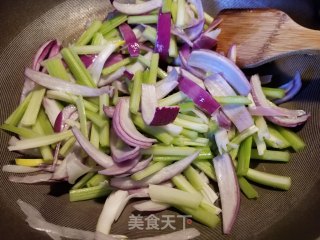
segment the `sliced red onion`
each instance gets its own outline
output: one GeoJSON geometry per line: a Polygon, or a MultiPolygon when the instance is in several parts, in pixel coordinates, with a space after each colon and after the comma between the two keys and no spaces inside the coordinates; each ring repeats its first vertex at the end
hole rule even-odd
{"type": "Polygon", "coordinates": [[[47,182],[51,182],[52,173],[43,173],[35,175],[19,176],[13,176],[15,175],[9,176],[9,181],[17,183],[33,184],[36,183],[47,182]]]}
{"type": "Polygon", "coordinates": [[[99,217],[96,228],[96,231],[105,234],[109,234],[111,227],[112,223],[116,220],[116,216],[119,211],[122,212],[124,206],[122,203],[126,200],[129,195],[127,191],[117,190],[109,195],[105,202],[103,209],[99,217]]]}
{"type": "Polygon", "coordinates": [[[141,105],[141,110],[143,119],[146,123],[147,124],[153,126],[159,126],[168,124],[174,121],[177,116],[179,112],[179,107],[177,106],[161,107],[157,107],[156,89],[154,85],[148,84],[142,84],[141,105]]]}
{"type": "Polygon", "coordinates": [[[121,163],[116,163],[112,166],[106,169],[99,171],[99,174],[111,176],[123,174],[128,172],[136,166],[141,158],[141,155],[121,163]]]}
{"type": "Polygon", "coordinates": [[[162,211],[167,209],[170,208],[170,205],[167,204],[154,202],[150,200],[149,200],[133,205],[133,208],[138,211],[143,212],[147,211],[149,212],[162,211]]]}
{"type": "MultiPolygon", "coordinates": [[[[293,88],[294,84],[293,80],[290,81],[284,84],[279,87],[280,88],[286,91],[284,92],[287,93],[293,88]]],[[[260,78],[261,83],[263,86],[264,82],[262,80],[261,76],[260,78]]]]}
{"type": "Polygon", "coordinates": [[[200,232],[197,229],[193,228],[186,228],[186,229],[174,232],[168,234],[164,234],[152,237],[139,238],[135,240],[164,240],[173,239],[186,240],[195,238],[199,236],[200,236],[200,232]]]}
{"type": "MultiPolygon", "coordinates": [[[[288,117],[288,114],[285,112],[278,109],[271,107],[267,107],[258,106],[254,107],[248,107],[248,109],[251,115],[256,116],[284,116],[288,117]]],[[[297,116],[293,116],[291,117],[295,117],[297,116]]]]}
{"type": "Polygon", "coordinates": [[[142,2],[137,4],[123,3],[116,1],[113,2],[113,7],[114,5],[115,9],[122,13],[129,15],[138,15],[146,13],[158,8],[160,8],[162,5],[162,0],[149,0],[151,1],[142,2]]]}
{"type": "Polygon", "coordinates": [[[240,69],[231,61],[227,58],[215,52],[208,50],[198,50],[192,52],[189,58],[188,63],[190,65],[204,70],[208,72],[215,73],[223,73],[224,77],[228,82],[238,93],[242,95],[247,96],[250,90],[250,85],[247,79],[240,69]]]}
{"type": "Polygon", "coordinates": [[[84,137],[78,128],[74,127],[73,126],[72,131],[73,133],[78,142],[86,153],[94,160],[95,160],[97,164],[101,165],[102,167],[107,168],[113,165],[113,161],[111,157],[105,154],[96,148],[89,142],[87,138],[84,137]]]}
{"type": "Polygon", "coordinates": [[[126,94],[130,94],[130,92],[129,92],[127,83],[124,81],[116,80],[114,83],[114,85],[117,89],[119,92],[126,94]]]}
{"type": "Polygon", "coordinates": [[[122,36],[126,43],[129,53],[131,57],[135,57],[139,56],[140,52],[140,47],[137,39],[134,33],[129,25],[125,23],[124,23],[119,26],[119,29],[122,36]]]}
{"type": "Polygon", "coordinates": [[[115,107],[107,106],[103,106],[103,109],[106,116],[110,118],[114,118],[113,117],[115,111],[115,107]]]}
{"type": "Polygon", "coordinates": [[[280,104],[288,101],[294,97],[300,90],[302,86],[301,76],[299,72],[296,72],[296,73],[292,81],[293,85],[283,98],[274,100],[273,102],[276,104],[280,104]]]}
{"type": "Polygon", "coordinates": [[[179,89],[184,93],[190,98],[193,100],[193,101],[198,107],[206,112],[211,115],[212,114],[217,110],[220,108],[220,104],[206,91],[197,85],[197,84],[190,80],[184,77],[181,77],[179,81],[179,89]]]}
{"type": "Polygon", "coordinates": [[[55,122],[54,123],[54,131],[56,132],[60,132],[66,129],[67,127],[65,123],[66,120],[71,118],[71,116],[73,120],[76,120],[78,118],[77,109],[74,105],[68,105],[61,111],[60,112],[56,118],[55,122]]]}
{"type": "Polygon", "coordinates": [[[179,78],[178,72],[174,69],[172,69],[167,76],[167,77],[162,80],[157,82],[156,85],[156,94],[157,100],[164,98],[167,95],[178,85],[178,76],[179,78]]]}
{"type": "Polygon", "coordinates": [[[44,97],[42,101],[42,104],[44,108],[46,115],[47,115],[50,122],[53,127],[55,124],[55,122],[60,112],[60,108],[58,104],[55,100],[44,97]]]}
{"type": "Polygon", "coordinates": [[[167,56],[168,58],[170,42],[171,33],[170,35],[171,23],[171,14],[170,12],[164,13],[163,14],[161,10],[159,13],[157,27],[157,36],[155,46],[155,52],[159,53],[162,59],[166,59],[167,56]]]}
{"type": "Polygon", "coordinates": [[[286,127],[294,127],[303,124],[310,116],[311,115],[307,114],[302,110],[291,110],[279,107],[275,105],[268,100],[267,99],[263,93],[261,86],[261,83],[258,75],[254,75],[251,77],[252,95],[253,99],[256,105],[258,106],[267,107],[271,107],[278,110],[288,114],[287,117],[281,117],[271,116],[267,117],[268,120],[278,125],[286,127]],[[296,117],[291,117],[294,116],[296,117]]]}
{"type": "Polygon", "coordinates": [[[116,44],[110,43],[109,42],[99,54],[95,60],[92,64],[88,69],[89,71],[92,76],[93,81],[97,84],[100,78],[102,70],[106,61],[115,50],[117,48],[116,44]]]}
{"type": "Polygon", "coordinates": [[[191,27],[184,29],[184,30],[189,37],[192,41],[196,39],[201,33],[203,29],[204,25],[204,12],[201,0],[190,0],[190,3],[194,5],[196,8],[197,14],[198,16],[197,23],[195,24],[191,27]]]}
{"type": "Polygon", "coordinates": [[[104,66],[104,68],[108,67],[114,64],[119,62],[120,61],[124,59],[124,56],[122,54],[118,53],[112,53],[108,58],[105,63],[104,66]]]}
{"type": "Polygon", "coordinates": [[[236,63],[237,53],[237,46],[234,44],[232,44],[228,51],[227,56],[232,62],[236,63]]]}
{"type": "Polygon", "coordinates": [[[77,229],[56,225],[52,223],[47,222],[43,217],[40,212],[31,205],[19,199],[17,202],[21,209],[27,217],[26,221],[27,221],[30,227],[37,230],[47,232],[50,237],[55,237],[52,239],[61,239],[60,237],[75,239],[90,240],[94,240],[94,233],[92,232],[77,229]]]}
{"type": "Polygon", "coordinates": [[[194,75],[190,72],[189,71],[182,68],[180,68],[180,72],[181,76],[182,76],[192,81],[202,88],[203,89],[205,89],[205,84],[204,86],[203,80],[194,75]]]}
{"type": "Polygon", "coordinates": [[[119,138],[116,134],[112,128],[111,130],[110,143],[111,155],[115,163],[121,163],[125,161],[130,160],[139,156],[140,152],[140,148],[138,147],[133,148],[129,146],[119,138]]]}
{"type": "Polygon", "coordinates": [[[230,129],[231,125],[232,124],[230,120],[224,113],[225,112],[220,111],[217,115],[217,118],[219,126],[226,129],[230,129]]]}
{"type": "Polygon", "coordinates": [[[31,173],[35,172],[42,171],[42,169],[37,167],[20,166],[18,165],[4,165],[2,166],[2,170],[3,172],[18,173],[31,173]]]}
{"type": "Polygon", "coordinates": [[[188,58],[189,60],[190,53],[190,49],[184,45],[179,52],[179,57],[181,62],[181,66],[197,77],[201,79],[204,79],[205,77],[205,73],[202,71],[198,69],[196,69],[190,66],[187,62],[188,58]]]}
{"type": "MultiPolygon", "coordinates": [[[[214,48],[217,44],[217,39],[215,38],[210,37],[205,34],[202,34],[199,38],[194,41],[193,48],[194,50],[201,49],[208,49],[210,50],[214,48]]],[[[217,33],[217,36],[219,32],[220,33],[218,29],[214,31],[218,32],[217,33]]]]}
{"type": "Polygon", "coordinates": [[[147,187],[150,184],[158,184],[166,181],[179,174],[195,160],[199,154],[199,151],[196,151],[196,152],[187,157],[172,164],[166,167],[165,167],[155,174],[140,181],[135,181],[130,178],[131,177],[121,178],[112,178],[110,182],[110,185],[121,189],[131,189],[147,187]]]}
{"type": "Polygon", "coordinates": [[[137,130],[132,121],[130,117],[129,104],[129,99],[127,98],[121,98],[116,106],[116,107],[112,121],[114,130],[121,139],[129,145],[132,146],[143,148],[147,148],[151,146],[153,142],[157,142],[156,141],[155,139],[148,138],[143,135],[137,130]]]}
{"type": "Polygon", "coordinates": [[[219,26],[223,20],[222,18],[218,17],[215,19],[214,19],[205,31],[204,33],[206,33],[210,32],[219,26]]]}
{"type": "Polygon", "coordinates": [[[99,96],[105,93],[111,95],[112,93],[112,87],[108,86],[101,88],[93,88],[80,85],[65,81],[58,78],[52,77],[47,74],[41,73],[42,72],[37,72],[29,68],[25,68],[25,75],[33,81],[49,89],[56,90],[69,93],[76,95],[80,95],[86,97],[94,97],[99,96]]]}
{"type": "Polygon", "coordinates": [[[222,209],[223,229],[224,234],[230,234],[235,221],[239,211],[240,203],[240,193],[238,181],[234,168],[232,161],[229,155],[225,153],[225,154],[218,156],[213,159],[213,162],[216,174],[219,189],[221,200],[222,209]]]}
{"type": "Polygon", "coordinates": [[[87,173],[93,169],[85,165],[81,162],[81,158],[77,157],[75,153],[71,152],[73,153],[69,153],[65,158],[66,163],[67,161],[67,167],[68,181],[70,184],[74,184],[77,179],[87,173]]]}
{"type": "Polygon", "coordinates": [[[132,174],[141,170],[142,170],[147,167],[153,158],[153,156],[150,156],[150,157],[139,162],[138,164],[128,171],[128,173],[132,174]]]}
{"type": "MultiPolygon", "coordinates": [[[[253,120],[250,114],[247,109],[243,106],[237,105],[226,105],[221,107],[223,111],[227,116],[235,125],[237,129],[241,132],[254,124],[253,120]]],[[[206,78],[204,82],[208,90],[212,96],[235,96],[236,94],[234,91],[226,81],[220,74],[215,74],[206,78]]]]}
{"type": "MultiPolygon", "coordinates": [[[[58,159],[58,151],[56,151],[55,154],[54,158],[54,162],[52,166],[52,170],[54,171],[51,179],[56,180],[61,180],[68,179],[67,163],[67,159],[65,158],[58,167],[56,164],[56,163],[58,159]]],[[[58,150],[59,150],[59,147],[55,149],[58,150]]]]}
{"type": "Polygon", "coordinates": [[[193,47],[193,43],[182,29],[178,28],[179,27],[172,26],[171,30],[171,34],[175,35],[176,36],[186,43],[188,45],[191,47],[193,47]]]}
{"type": "Polygon", "coordinates": [[[137,198],[149,198],[149,188],[147,187],[143,188],[141,188],[128,190],[129,195],[133,195],[137,198]]]}
{"type": "MultiPolygon", "coordinates": [[[[98,83],[98,87],[100,87],[108,85],[121,78],[124,74],[126,70],[126,69],[124,66],[120,68],[106,77],[107,78],[100,78],[99,82],[98,83]]],[[[131,79],[132,79],[131,75],[130,78],[131,79]]]]}
{"type": "Polygon", "coordinates": [[[93,62],[94,62],[97,57],[97,55],[93,54],[88,54],[84,55],[81,55],[80,58],[83,63],[84,64],[86,68],[90,67],[93,62]]]}

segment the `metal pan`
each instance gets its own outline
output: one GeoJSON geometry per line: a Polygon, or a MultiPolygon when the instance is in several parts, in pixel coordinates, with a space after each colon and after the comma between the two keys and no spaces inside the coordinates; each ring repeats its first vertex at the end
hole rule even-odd
{"type": "MultiPolygon", "coordinates": [[[[187,226],[199,228],[201,235],[198,239],[316,239],[320,234],[320,163],[320,150],[318,136],[320,136],[320,117],[319,113],[320,101],[320,55],[316,52],[308,55],[299,54],[286,58],[282,58],[258,68],[245,70],[249,73],[273,74],[275,78],[284,81],[290,78],[297,70],[301,72],[303,79],[303,88],[297,97],[289,105],[291,107],[304,109],[312,113],[312,117],[305,126],[301,129],[300,133],[307,143],[307,147],[303,152],[295,154],[289,164],[259,164],[257,168],[268,172],[291,176],[293,184],[291,189],[287,192],[277,191],[260,186],[256,186],[261,198],[251,201],[242,196],[240,213],[231,235],[227,236],[223,235],[220,226],[213,230],[194,222],[187,226]]],[[[88,1],[78,0],[17,0],[13,1],[1,0],[0,5],[0,49],[1,53],[0,58],[0,122],[2,123],[9,114],[17,105],[23,82],[23,73],[24,67],[30,65],[33,55],[42,42],[51,38],[57,38],[66,42],[76,37],[88,22],[97,18],[103,18],[110,9],[110,5],[107,0],[92,0],[88,1]]],[[[25,185],[9,183],[7,174],[0,173],[0,239],[50,239],[46,234],[32,229],[24,222],[25,217],[21,212],[16,203],[19,198],[34,205],[48,221],[61,225],[90,230],[94,230],[97,219],[102,208],[103,201],[93,201],[69,203],[67,193],[69,186],[65,184],[43,185],[25,185]]],[[[252,8],[271,7],[280,9],[286,12],[299,23],[309,28],[319,28],[320,24],[317,1],[297,0],[288,1],[282,0],[275,1],[267,0],[256,1],[248,0],[214,0],[212,1],[203,1],[207,12],[214,14],[225,8],[252,8]]],[[[173,231],[169,228],[162,230],[128,230],[128,223],[132,208],[128,206],[120,218],[113,226],[112,233],[128,235],[130,238],[155,235],[161,233],[173,231]]],[[[9,152],[6,148],[9,136],[1,131],[0,158],[0,165],[6,164],[13,160],[17,155],[9,152]]],[[[157,213],[158,217],[175,214],[172,210],[157,213]]],[[[176,221],[174,227],[181,228],[181,221],[176,221]]]]}

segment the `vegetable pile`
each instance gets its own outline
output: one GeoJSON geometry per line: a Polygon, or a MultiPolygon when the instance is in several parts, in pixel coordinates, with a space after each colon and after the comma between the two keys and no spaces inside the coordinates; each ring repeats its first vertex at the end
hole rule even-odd
{"type": "MultiPolygon", "coordinates": [[[[76,41],[65,47],[56,39],[44,43],[35,55],[32,67],[25,68],[25,79],[20,104],[1,126],[3,130],[12,133],[8,149],[23,154],[15,160],[16,165],[3,165],[3,171],[15,173],[26,173],[22,176],[16,174],[9,176],[9,180],[18,183],[33,183],[65,181],[73,185],[69,192],[70,202],[86,200],[108,196],[98,221],[95,233],[55,226],[45,221],[38,211],[19,199],[18,204],[28,217],[27,221],[31,227],[45,231],[53,238],[66,237],[81,239],[102,239],[110,234],[112,223],[118,219],[126,205],[133,198],[146,198],[144,202],[134,205],[137,211],[159,211],[172,207],[211,228],[217,227],[222,216],[223,233],[230,234],[240,208],[240,189],[249,200],[259,197],[251,182],[282,190],[288,190],[291,185],[290,177],[271,174],[250,168],[250,161],[288,162],[290,158],[289,150],[300,151],[306,146],[296,133],[289,129],[305,123],[310,115],[304,111],[287,109],[276,105],[292,99],[301,88],[300,73],[296,74],[293,80],[277,88],[264,87],[271,78],[254,75],[248,79],[238,67],[236,45],[231,46],[228,53],[214,52],[220,31],[219,25],[223,19],[214,19],[204,12],[201,0],[150,0],[131,3],[113,2],[114,10],[102,21],[94,20],[76,41]]],[[[189,239],[198,235],[198,231],[189,229],[174,233],[174,239],[189,239]]],[[[159,239],[172,238],[159,235],[159,239]]],[[[109,235],[110,239],[118,237],[109,235]]]]}

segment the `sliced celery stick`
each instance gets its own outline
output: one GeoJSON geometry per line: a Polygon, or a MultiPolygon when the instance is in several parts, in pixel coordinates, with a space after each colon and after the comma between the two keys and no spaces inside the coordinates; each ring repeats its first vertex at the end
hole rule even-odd
{"type": "Polygon", "coordinates": [[[84,188],[80,189],[70,190],[69,195],[69,200],[72,202],[76,201],[80,201],[98,198],[101,197],[106,196],[113,190],[105,183],[103,183],[99,185],[94,187],[84,188]]]}
{"type": "Polygon", "coordinates": [[[139,16],[129,16],[128,19],[128,24],[156,24],[158,21],[158,15],[139,15],[141,16],[137,15],[139,16]]]}
{"type": "Polygon", "coordinates": [[[143,179],[159,171],[163,168],[170,164],[170,162],[157,162],[153,163],[144,169],[133,174],[131,177],[133,180],[138,181],[143,179]]]}
{"type": "Polygon", "coordinates": [[[40,134],[30,129],[22,127],[16,127],[12,125],[6,124],[4,124],[0,126],[1,129],[14,133],[24,138],[32,138],[36,137],[41,136],[40,134]]]}
{"type": "Polygon", "coordinates": [[[55,58],[51,58],[43,62],[44,66],[48,72],[50,76],[54,77],[68,81],[70,81],[70,78],[67,71],[66,70],[60,57],[53,57],[55,58]]]}
{"type": "Polygon", "coordinates": [[[201,148],[185,147],[167,146],[153,145],[153,146],[147,149],[143,149],[141,152],[142,154],[147,155],[152,155],[156,156],[160,155],[167,156],[186,156],[190,155],[195,152],[195,151],[200,150],[199,157],[201,154],[204,158],[204,156],[209,157],[210,155],[211,159],[213,157],[211,151],[209,147],[199,147],[201,148]]]}
{"type": "Polygon", "coordinates": [[[160,57],[159,53],[153,53],[151,58],[150,67],[150,71],[148,81],[147,83],[151,84],[155,84],[157,80],[157,73],[159,62],[159,57],[160,57]]]}
{"type": "Polygon", "coordinates": [[[116,71],[120,68],[129,64],[133,62],[134,61],[130,58],[126,58],[112,65],[107,67],[102,70],[102,75],[106,76],[107,75],[112,73],[116,71]]]}
{"type": "Polygon", "coordinates": [[[13,113],[6,119],[4,123],[7,124],[14,126],[16,126],[18,125],[26,110],[30,101],[32,96],[32,92],[30,93],[29,93],[27,97],[23,100],[13,113]]]}
{"type": "MultiPolygon", "coordinates": [[[[40,148],[40,152],[42,156],[42,158],[46,161],[54,160],[53,159],[53,155],[50,147],[48,146],[43,146],[41,147],[40,148]]],[[[44,130],[43,130],[38,118],[35,124],[33,125],[32,130],[40,134],[41,135],[45,135],[45,134],[44,130]]]]}
{"type": "Polygon", "coordinates": [[[285,95],[285,90],[283,89],[278,88],[274,88],[262,87],[262,90],[266,97],[270,99],[272,99],[283,98],[285,95]]]}
{"type": "Polygon", "coordinates": [[[180,146],[195,146],[204,147],[208,146],[209,139],[205,138],[197,138],[193,140],[186,138],[182,136],[177,136],[179,137],[175,137],[172,143],[175,145],[180,146]]]}
{"type": "MultiPolygon", "coordinates": [[[[52,90],[48,90],[46,95],[48,96],[46,97],[53,99],[58,100],[69,103],[75,104],[77,99],[77,97],[73,95],[66,93],[65,93],[58,91],[52,90]]],[[[98,112],[99,108],[94,104],[84,99],[84,105],[86,110],[89,110],[93,112],[98,112]]]]}
{"type": "Polygon", "coordinates": [[[187,102],[183,102],[179,104],[178,105],[180,109],[179,111],[182,113],[188,112],[192,111],[195,107],[194,103],[191,101],[185,101],[187,102]]]}
{"type": "Polygon", "coordinates": [[[251,153],[252,141],[252,136],[251,136],[247,138],[240,144],[240,146],[238,156],[237,175],[240,176],[244,176],[246,175],[249,168],[250,162],[251,153]]]}
{"type": "Polygon", "coordinates": [[[112,29],[112,30],[105,34],[103,34],[104,38],[107,40],[109,40],[115,37],[119,37],[120,36],[118,30],[116,29],[112,29]]]}
{"type": "Polygon", "coordinates": [[[109,102],[110,100],[108,95],[106,94],[104,94],[99,97],[99,115],[106,118],[106,123],[100,130],[100,137],[99,135],[100,140],[100,144],[102,147],[106,147],[109,146],[110,142],[109,140],[110,132],[110,119],[106,117],[104,112],[103,110],[103,106],[109,106],[109,102]]]}
{"type": "Polygon", "coordinates": [[[179,0],[172,0],[171,9],[170,9],[172,17],[174,23],[176,23],[177,17],[178,1],[179,0]]]}
{"type": "Polygon", "coordinates": [[[86,112],[84,107],[83,98],[82,96],[79,96],[76,101],[76,104],[79,116],[80,124],[80,128],[83,135],[87,138],[88,138],[88,132],[87,125],[86,112]]]}
{"type": "Polygon", "coordinates": [[[98,54],[104,50],[106,46],[104,45],[87,45],[85,46],[71,46],[69,47],[72,52],[72,53],[80,55],[89,54],[98,54]]]}
{"type": "Polygon", "coordinates": [[[182,113],[178,114],[178,117],[181,119],[188,120],[186,121],[191,121],[197,123],[204,123],[204,122],[201,118],[193,116],[192,116],[185,114],[180,114],[182,113]]]}
{"type": "Polygon", "coordinates": [[[75,137],[72,137],[68,139],[63,145],[60,149],[59,154],[64,157],[68,156],[67,155],[71,150],[76,141],[75,137]]]}
{"type": "MultiPolygon", "coordinates": [[[[146,59],[144,56],[140,55],[139,55],[137,59],[137,60],[145,66],[148,67],[150,67],[151,61],[146,59]]],[[[167,73],[160,68],[158,66],[157,72],[157,76],[161,79],[165,79],[163,78],[167,77],[167,73]]]]}
{"type": "Polygon", "coordinates": [[[37,122],[38,120],[39,122],[39,123],[43,131],[44,136],[45,135],[49,135],[54,133],[54,130],[48,118],[48,117],[43,109],[40,109],[38,116],[37,122]]]}
{"type": "Polygon", "coordinates": [[[208,161],[203,161],[203,160],[201,161],[193,161],[192,165],[196,166],[196,167],[202,171],[210,178],[215,181],[216,181],[216,177],[215,172],[213,165],[213,164],[208,161]]]}
{"type": "Polygon", "coordinates": [[[63,57],[75,78],[78,83],[84,85],[92,87],[95,87],[95,84],[91,76],[83,63],[77,54],[75,54],[72,50],[68,48],[61,49],[61,53],[63,57]]]}
{"type": "Polygon", "coordinates": [[[134,76],[133,81],[133,85],[130,98],[130,103],[129,101],[130,107],[130,112],[134,114],[135,114],[139,111],[141,98],[142,88],[142,73],[141,71],[137,71],[134,76]]]}
{"type": "Polygon", "coordinates": [[[91,180],[91,178],[97,173],[93,172],[88,172],[88,173],[81,177],[81,179],[77,181],[78,182],[74,185],[73,186],[71,189],[72,190],[74,190],[82,188],[86,185],[89,180],[91,180]]]}
{"type": "Polygon", "coordinates": [[[47,163],[42,159],[30,159],[16,158],[15,161],[16,165],[23,166],[36,167],[41,165],[42,164],[47,163]]]}
{"type": "Polygon", "coordinates": [[[104,36],[99,32],[96,32],[93,36],[92,38],[91,45],[95,46],[99,46],[103,44],[105,40],[104,36]]]}
{"type": "Polygon", "coordinates": [[[80,46],[88,44],[91,40],[93,36],[100,28],[102,24],[102,22],[98,20],[94,20],[87,30],[84,32],[83,33],[77,41],[76,44],[78,46],[80,46]]]}
{"type": "Polygon", "coordinates": [[[183,129],[181,133],[181,135],[185,136],[193,140],[197,138],[198,136],[198,132],[190,130],[184,129],[183,129]]]}
{"type": "Polygon", "coordinates": [[[202,196],[197,193],[191,193],[183,191],[169,187],[157,185],[149,185],[149,194],[152,201],[154,201],[164,203],[171,205],[178,205],[183,207],[194,208],[198,208],[203,198],[202,196]]]}
{"type": "Polygon", "coordinates": [[[136,114],[132,116],[132,119],[135,125],[144,132],[150,135],[155,137],[157,139],[167,145],[171,144],[173,140],[173,137],[164,130],[162,128],[156,127],[151,127],[145,124],[140,114],[136,114]]]}
{"type": "Polygon", "coordinates": [[[186,18],[185,14],[186,10],[185,4],[186,4],[185,0],[178,0],[177,3],[177,16],[175,24],[178,27],[183,28],[185,25],[185,16],[186,18]]]}
{"type": "Polygon", "coordinates": [[[150,70],[149,72],[149,70],[145,70],[143,73],[143,83],[148,83],[149,79],[150,70]]]}
{"type": "Polygon", "coordinates": [[[269,125],[268,128],[270,134],[270,138],[265,138],[265,141],[267,145],[273,148],[282,149],[287,148],[291,146],[289,142],[273,127],[269,125]]]}
{"type": "Polygon", "coordinates": [[[171,10],[171,8],[172,0],[163,0],[162,11],[164,13],[170,12],[171,10]]]}
{"type": "Polygon", "coordinates": [[[99,148],[99,128],[94,124],[92,124],[90,135],[90,140],[91,144],[95,146],[98,150],[99,148]]]}
{"type": "Polygon", "coordinates": [[[99,174],[95,174],[92,178],[89,179],[89,181],[87,181],[86,186],[89,187],[93,187],[97,186],[108,179],[107,176],[99,174]]]}
{"type": "Polygon", "coordinates": [[[126,15],[120,14],[119,15],[111,19],[104,22],[100,28],[99,32],[103,34],[104,35],[106,34],[120,25],[125,22],[126,22],[128,17],[126,15]]]}
{"type": "Polygon", "coordinates": [[[244,96],[215,96],[215,100],[219,103],[223,105],[231,104],[242,105],[246,105],[251,104],[251,100],[244,96]]]}
{"type": "Polygon", "coordinates": [[[241,191],[243,192],[248,199],[254,199],[259,197],[258,193],[247,180],[243,177],[239,177],[238,180],[241,191]]]}
{"type": "Polygon", "coordinates": [[[172,94],[165,98],[161,99],[158,103],[159,106],[166,106],[175,105],[185,100],[186,98],[187,100],[187,96],[183,93],[180,90],[179,92],[172,94]]]}
{"type": "Polygon", "coordinates": [[[98,126],[100,128],[104,127],[107,123],[106,118],[102,116],[101,116],[98,114],[90,111],[86,111],[86,115],[88,119],[98,126]]]}
{"type": "Polygon", "coordinates": [[[11,151],[21,150],[26,149],[35,148],[50,145],[59,142],[73,136],[73,134],[71,130],[69,130],[64,132],[63,132],[45,136],[41,136],[27,139],[17,141],[15,145],[14,146],[10,146],[7,148],[11,151]]]}
{"type": "Polygon", "coordinates": [[[248,137],[252,135],[258,131],[258,128],[254,125],[250,127],[243,131],[231,140],[232,145],[233,144],[237,144],[238,145],[244,140],[248,137]]]}
{"type": "Polygon", "coordinates": [[[263,155],[259,155],[257,149],[252,149],[251,152],[251,159],[263,160],[270,161],[288,162],[290,159],[290,153],[287,151],[283,151],[265,150],[265,151],[263,155]]]}
{"type": "Polygon", "coordinates": [[[37,119],[38,113],[40,109],[41,105],[46,89],[40,87],[37,89],[33,90],[31,98],[29,103],[21,120],[21,124],[24,126],[30,126],[34,125],[37,119]]]}
{"type": "Polygon", "coordinates": [[[186,177],[181,174],[180,175],[174,176],[171,180],[176,187],[181,190],[192,193],[196,193],[200,194],[190,183],[186,178],[186,177]]]}
{"type": "MultiPolygon", "coordinates": [[[[204,11],[204,16],[206,24],[209,25],[213,22],[214,18],[213,20],[213,16],[212,18],[211,15],[205,12],[204,11]]],[[[193,11],[197,14],[197,12],[195,6],[191,4],[190,6],[193,11]]]]}
{"type": "Polygon", "coordinates": [[[85,99],[87,100],[91,103],[97,106],[99,105],[99,97],[89,97],[85,99]]]}
{"type": "Polygon", "coordinates": [[[306,145],[302,139],[294,132],[290,130],[283,127],[277,126],[276,127],[276,128],[281,135],[289,142],[291,146],[296,152],[300,151],[304,149],[306,145]]]}
{"type": "Polygon", "coordinates": [[[184,128],[191,130],[196,131],[200,133],[207,133],[209,128],[207,124],[201,123],[192,122],[181,118],[177,117],[174,121],[173,123],[184,128]]]}

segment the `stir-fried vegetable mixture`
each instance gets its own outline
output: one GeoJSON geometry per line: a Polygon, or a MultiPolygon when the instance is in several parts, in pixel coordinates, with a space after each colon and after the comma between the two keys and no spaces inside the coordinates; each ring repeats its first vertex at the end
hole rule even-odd
{"type": "MultiPolygon", "coordinates": [[[[20,104],[1,126],[3,130],[12,133],[8,149],[23,154],[15,160],[16,165],[4,165],[3,171],[26,174],[9,176],[10,181],[21,183],[31,183],[65,181],[73,185],[69,193],[71,202],[106,197],[106,202],[97,221],[96,233],[109,235],[112,223],[116,221],[131,198],[150,198],[145,202],[134,206],[137,211],[158,211],[172,207],[211,228],[217,227],[222,217],[223,233],[230,234],[240,206],[240,189],[248,199],[260,197],[252,184],[256,183],[281,190],[288,190],[291,185],[290,176],[279,176],[250,168],[250,162],[269,161],[287,163],[290,158],[289,150],[301,151],[306,145],[291,128],[305,123],[309,116],[305,111],[288,109],[275,105],[292,99],[302,86],[299,72],[290,82],[276,88],[262,86],[271,78],[256,75],[248,77],[237,67],[237,56],[236,45],[231,46],[228,53],[215,52],[220,32],[219,25],[223,19],[214,19],[203,11],[201,0],[152,0],[133,3],[112,2],[115,9],[103,20],[94,20],[75,42],[63,47],[58,39],[51,40],[42,45],[36,54],[31,68],[27,67],[20,104]],[[218,186],[219,194],[215,192],[213,185],[218,186]]],[[[87,232],[78,232],[65,236],[63,228],[54,228],[43,219],[40,214],[24,203],[19,201],[21,207],[27,215],[29,224],[36,229],[39,223],[50,235],[93,239],[94,235],[87,232]],[[41,220],[32,221],[34,214],[41,220]]],[[[192,235],[177,233],[176,239],[182,239],[183,234],[194,237],[199,233],[195,230],[192,235]]]]}

